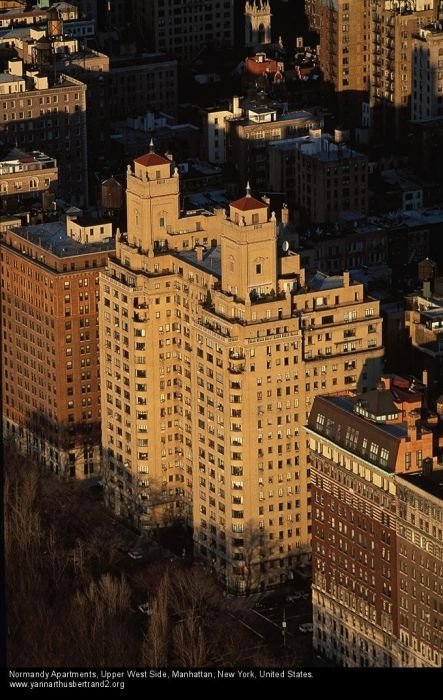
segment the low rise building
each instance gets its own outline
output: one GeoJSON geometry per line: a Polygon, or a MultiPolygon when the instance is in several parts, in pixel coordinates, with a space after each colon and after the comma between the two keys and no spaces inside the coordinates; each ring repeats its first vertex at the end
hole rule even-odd
{"type": "Polygon", "coordinates": [[[333,135],[312,131],[309,135],[294,139],[295,194],[294,201],[305,221],[310,224],[319,224],[336,221],[346,212],[368,213],[368,160],[366,156],[350,148],[343,139],[343,133],[338,131],[333,135]]]}
{"type": "Polygon", "coordinates": [[[0,192],[2,211],[11,213],[28,208],[35,204],[44,211],[54,210],[58,179],[58,170],[56,160],[39,151],[24,152],[16,148],[11,149],[5,148],[0,156],[0,192]]]}

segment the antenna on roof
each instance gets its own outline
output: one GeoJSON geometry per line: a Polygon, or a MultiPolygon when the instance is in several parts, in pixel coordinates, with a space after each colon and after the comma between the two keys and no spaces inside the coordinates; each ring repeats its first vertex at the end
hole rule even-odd
{"type": "Polygon", "coordinates": [[[251,189],[249,179],[246,186],[246,197],[251,197],[251,189]]]}

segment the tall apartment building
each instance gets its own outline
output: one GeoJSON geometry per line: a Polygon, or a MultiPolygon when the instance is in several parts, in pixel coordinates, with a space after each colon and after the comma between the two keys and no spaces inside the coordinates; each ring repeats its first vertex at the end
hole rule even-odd
{"type": "Polygon", "coordinates": [[[420,29],[415,38],[413,50],[412,71],[411,107],[411,117],[413,121],[428,120],[443,116],[443,25],[437,22],[432,25],[428,25],[420,29]]]}
{"type": "Polygon", "coordinates": [[[99,291],[98,276],[114,246],[113,240],[102,240],[112,234],[103,223],[70,220],[68,228],[59,222],[8,229],[2,233],[0,241],[2,328],[1,364],[2,368],[2,414],[5,436],[14,441],[19,449],[29,454],[62,476],[82,478],[97,473],[100,467],[100,431],[98,324],[97,308],[99,291]]]}
{"type": "Polygon", "coordinates": [[[362,103],[367,100],[370,74],[370,46],[371,42],[370,29],[370,0],[360,0],[356,2],[340,0],[321,0],[320,13],[321,28],[320,35],[320,61],[326,83],[334,90],[339,118],[344,125],[353,127],[360,124],[362,115],[362,103]]]}
{"type": "Polygon", "coordinates": [[[338,394],[319,397],[315,400],[306,429],[310,440],[313,525],[313,593],[314,647],[337,664],[351,667],[384,666],[440,665],[442,660],[441,627],[443,620],[441,604],[443,590],[438,575],[441,571],[442,517],[441,486],[439,499],[434,485],[434,497],[426,495],[428,476],[434,463],[432,430],[422,419],[422,395],[410,389],[404,380],[385,378],[374,391],[352,397],[338,394]]]}
{"type": "Polygon", "coordinates": [[[171,55],[183,61],[192,61],[207,46],[225,47],[232,47],[234,40],[234,0],[202,0],[197,3],[186,3],[173,0],[133,0],[134,25],[142,36],[158,51],[171,55]]]}
{"type": "Polygon", "coordinates": [[[374,139],[382,137],[400,137],[404,135],[407,124],[411,117],[412,79],[415,37],[421,28],[436,20],[438,9],[436,0],[414,0],[407,2],[397,2],[393,0],[375,0],[371,8],[371,52],[371,86],[369,104],[369,124],[374,139]]]}
{"type": "Polygon", "coordinates": [[[337,131],[334,136],[313,132],[309,135],[294,139],[294,151],[295,185],[294,202],[307,223],[323,223],[336,221],[343,212],[349,211],[366,213],[368,208],[368,157],[352,149],[342,140],[343,132],[337,131]]]}
{"type": "Polygon", "coordinates": [[[75,78],[61,74],[54,83],[53,76],[46,76],[33,69],[23,71],[22,60],[9,61],[9,72],[0,74],[0,97],[1,113],[0,138],[5,144],[28,150],[40,150],[57,159],[59,171],[59,195],[67,201],[81,206],[87,203],[87,184],[88,180],[86,122],[86,86],[75,78]]]}
{"type": "Polygon", "coordinates": [[[367,297],[363,285],[353,283],[347,274],[330,278],[319,273],[307,281],[298,254],[279,253],[276,216],[248,192],[226,210],[181,212],[179,174],[167,158],[151,152],[135,160],[127,175],[128,232],[117,243],[116,253],[101,276],[100,328],[102,387],[102,432],[107,500],[114,510],[143,528],[184,516],[193,526],[197,553],[211,563],[231,590],[252,590],[283,580],[298,558],[310,549],[310,482],[305,440],[300,432],[317,392],[349,387],[370,388],[375,382],[382,354],[379,303],[367,297]]]}

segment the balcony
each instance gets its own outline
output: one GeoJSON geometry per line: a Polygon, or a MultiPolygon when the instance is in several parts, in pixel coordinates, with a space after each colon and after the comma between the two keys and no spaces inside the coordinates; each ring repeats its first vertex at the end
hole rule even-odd
{"type": "Polygon", "coordinates": [[[229,353],[229,359],[233,361],[237,361],[241,362],[245,360],[245,356],[243,352],[240,350],[230,350],[229,353]]]}
{"type": "Polygon", "coordinates": [[[228,370],[229,373],[234,374],[240,374],[244,372],[245,370],[245,364],[237,364],[229,363],[228,370]]]}
{"type": "Polygon", "coordinates": [[[287,297],[284,291],[276,293],[273,289],[267,293],[263,294],[259,294],[255,289],[250,292],[250,298],[251,304],[257,304],[266,303],[283,300],[287,297]]]}

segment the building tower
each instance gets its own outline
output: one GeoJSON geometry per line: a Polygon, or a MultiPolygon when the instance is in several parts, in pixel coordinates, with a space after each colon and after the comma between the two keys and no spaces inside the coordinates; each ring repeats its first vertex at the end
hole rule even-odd
{"type": "Polygon", "coordinates": [[[269,0],[247,0],[245,7],[245,47],[254,47],[258,45],[265,45],[271,43],[271,9],[269,0]]]}

